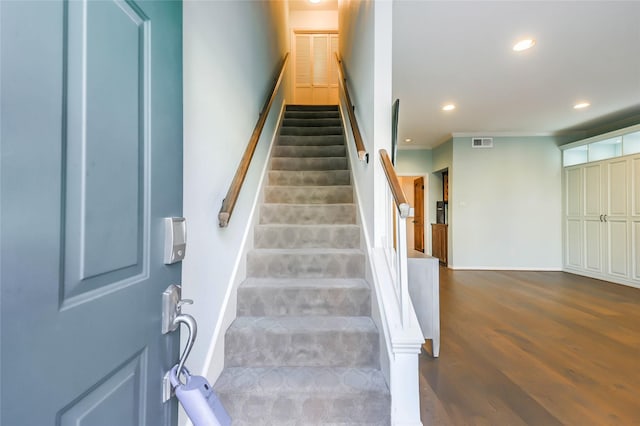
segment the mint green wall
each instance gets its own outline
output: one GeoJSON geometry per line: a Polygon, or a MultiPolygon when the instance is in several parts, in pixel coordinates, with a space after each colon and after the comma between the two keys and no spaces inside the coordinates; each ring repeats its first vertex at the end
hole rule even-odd
{"type": "Polygon", "coordinates": [[[432,150],[422,149],[420,150],[399,150],[397,154],[396,167],[396,172],[400,174],[413,174],[417,175],[431,173],[432,169],[432,150]]]}
{"type": "MultiPolygon", "coordinates": [[[[453,162],[453,139],[449,139],[449,140],[433,149],[432,157],[433,165],[432,171],[438,171],[443,170],[448,168],[451,169],[453,162]]],[[[451,176],[449,178],[451,181],[451,176]]]]}
{"type": "Polygon", "coordinates": [[[454,228],[452,243],[454,256],[453,263],[454,268],[481,269],[527,269],[560,270],[562,265],[561,212],[561,154],[554,137],[495,137],[493,148],[471,148],[471,137],[453,139],[453,163],[456,177],[450,185],[450,211],[451,223],[454,228]]]}

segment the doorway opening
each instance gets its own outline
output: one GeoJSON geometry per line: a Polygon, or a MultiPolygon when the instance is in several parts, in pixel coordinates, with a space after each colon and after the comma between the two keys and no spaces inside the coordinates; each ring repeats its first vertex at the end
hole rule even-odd
{"type": "Polygon", "coordinates": [[[427,175],[400,175],[399,178],[401,186],[411,207],[410,214],[407,220],[407,252],[409,257],[420,257],[431,253],[429,230],[425,225],[428,221],[427,198],[427,175]]]}

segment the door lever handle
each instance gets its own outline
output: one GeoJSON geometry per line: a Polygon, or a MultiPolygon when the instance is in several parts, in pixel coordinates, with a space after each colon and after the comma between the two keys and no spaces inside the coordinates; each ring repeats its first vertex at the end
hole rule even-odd
{"type": "Polygon", "coordinates": [[[187,359],[195,342],[197,334],[197,324],[195,318],[188,314],[178,314],[173,321],[173,324],[177,327],[182,323],[186,325],[189,332],[189,336],[184,350],[180,358],[176,374],[179,378],[181,374],[187,359]]]}

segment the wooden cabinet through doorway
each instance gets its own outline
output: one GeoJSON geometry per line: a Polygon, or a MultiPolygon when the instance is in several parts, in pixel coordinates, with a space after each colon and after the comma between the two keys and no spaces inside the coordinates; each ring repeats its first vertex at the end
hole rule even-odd
{"type": "Polygon", "coordinates": [[[440,263],[446,266],[448,261],[447,260],[448,245],[447,242],[448,238],[447,231],[448,225],[444,224],[432,224],[432,255],[440,260],[440,263]]]}

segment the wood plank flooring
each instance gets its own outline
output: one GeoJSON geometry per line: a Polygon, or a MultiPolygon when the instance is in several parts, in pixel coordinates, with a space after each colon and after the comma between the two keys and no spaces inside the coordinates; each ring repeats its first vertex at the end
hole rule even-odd
{"type": "Polygon", "coordinates": [[[640,290],[561,272],[452,271],[441,267],[440,282],[441,308],[441,358],[433,359],[430,354],[430,345],[425,345],[420,361],[421,414],[423,425],[581,425],[640,425],[640,290]]]}

